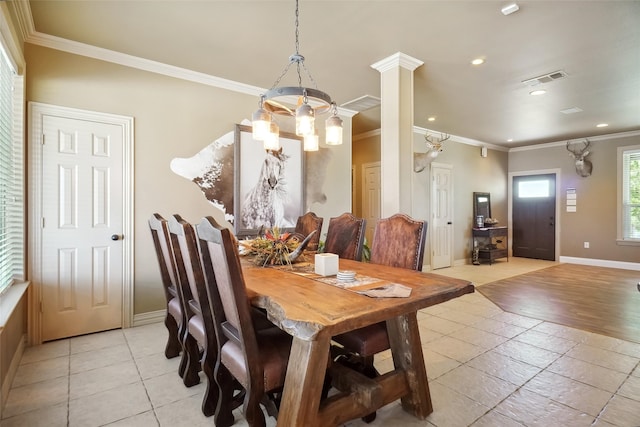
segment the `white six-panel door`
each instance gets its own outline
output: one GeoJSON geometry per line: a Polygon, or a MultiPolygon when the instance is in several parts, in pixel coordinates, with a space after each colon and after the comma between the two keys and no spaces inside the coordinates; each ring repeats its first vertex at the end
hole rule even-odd
{"type": "Polygon", "coordinates": [[[381,168],[379,162],[363,164],[363,189],[362,198],[363,216],[366,221],[366,226],[365,235],[370,248],[372,243],[375,227],[377,222],[380,218],[381,212],[381,168]]]}
{"type": "Polygon", "coordinates": [[[128,295],[130,269],[124,255],[125,249],[133,247],[125,239],[130,239],[130,225],[126,224],[125,172],[125,140],[127,136],[121,124],[77,116],[62,114],[56,111],[44,111],[31,118],[39,121],[42,130],[40,195],[41,199],[39,228],[41,249],[39,262],[36,268],[41,310],[41,341],[45,341],[116,328],[124,326],[123,297],[128,295]]]}
{"type": "Polygon", "coordinates": [[[430,226],[431,242],[431,269],[436,269],[450,267],[452,263],[453,207],[453,199],[452,194],[453,190],[451,165],[431,164],[431,179],[432,183],[431,194],[431,201],[432,217],[430,226]]]}

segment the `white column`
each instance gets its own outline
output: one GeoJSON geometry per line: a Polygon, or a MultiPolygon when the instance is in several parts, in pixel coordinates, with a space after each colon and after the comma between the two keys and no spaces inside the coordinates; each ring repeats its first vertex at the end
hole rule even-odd
{"type": "Polygon", "coordinates": [[[387,217],[399,212],[411,215],[412,207],[411,198],[412,194],[413,122],[414,101],[413,103],[414,84],[413,71],[424,63],[423,62],[399,52],[370,66],[381,73],[381,217],[387,217]]]}

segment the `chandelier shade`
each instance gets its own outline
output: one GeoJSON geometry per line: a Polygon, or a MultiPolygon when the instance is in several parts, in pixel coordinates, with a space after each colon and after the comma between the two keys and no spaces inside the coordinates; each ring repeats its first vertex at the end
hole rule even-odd
{"type": "MultiPolygon", "coordinates": [[[[338,145],[342,143],[342,121],[337,115],[337,107],[328,94],[315,87],[311,88],[302,86],[302,75],[301,70],[305,71],[310,81],[316,86],[313,78],[304,63],[305,58],[299,52],[299,0],[296,0],[295,19],[295,53],[289,57],[288,63],[271,88],[260,96],[259,108],[252,115],[253,138],[262,142],[267,146],[266,138],[274,133],[269,131],[274,114],[295,117],[295,134],[304,138],[304,151],[318,151],[318,132],[315,124],[316,116],[333,110],[333,116],[326,121],[326,127],[327,145],[338,145]],[[298,86],[288,86],[278,87],[278,85],[293,64],[296,67],[298,86]]],[[[274,142],[270,140],[270,147],[274,142]]]]}
{"type": "Polygon", "coordinates": [[[313,131],[315,132],[311,134],[304,135],[304,151],[318,151],[319,149],[319,136],[317,131],[313,131]]]}

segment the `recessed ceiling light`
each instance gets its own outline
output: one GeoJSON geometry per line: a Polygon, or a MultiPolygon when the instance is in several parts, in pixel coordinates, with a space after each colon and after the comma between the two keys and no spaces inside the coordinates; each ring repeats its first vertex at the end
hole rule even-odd
{"type": "Polygon", "coordinates": [[[473,59],[471,62],[472,65],[480,65],[484,63],[486,61],[482,58],[475,58],[477,59],[473,59]]]}
{"type": "Polygon", "coordinates": [[[608,124],[606,123],[600,123],[599,125],[598,123],[596,127],[600,128],[607,127],[608,127],[608,124]]]}
{"type": "Polygon", "coordinates": [[[536,90],[529,92],[530,95],[535,96],[542,95],[546,93],[546,90],[542,89],[537,89],[539,90],[536,90]]]}
{"type": "Polygon", "coordinates": [[[506,16],[515,12],[519,10],[519,6],[515,3],[513,3],[502,7],[501,12],[506,16]]]}
{"type": "Polygon", "coordinates": [[[572,114],[584,111],[581,108],[577,107],[572,107],[560,111],[561,113],[566,114],[572,114]]]}
{"type": "Polygon", "coordinates": [[[507,139],[507,142],[513,142],[513,140],[514,139],[511,138],[507,139]]]}
{"type": "Polygon", "coordinates": [[[430,122],[432,122],[436,120],[436,119],[433,115],[432,117],[428,117],[427,121],[428,120],[430,122]]]}

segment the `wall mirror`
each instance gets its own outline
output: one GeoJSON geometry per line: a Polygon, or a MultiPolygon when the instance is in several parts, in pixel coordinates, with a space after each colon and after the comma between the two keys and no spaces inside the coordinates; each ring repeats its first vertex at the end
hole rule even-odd
{"type": "Polygon", "coordinates": [[[480,192],[474,192],[473,195],[474,217],[473,216],[474,224],[478,215],[482,215],[485,219],[492,218],[491,213],[491,208],[490,193],[480,192]]]}

